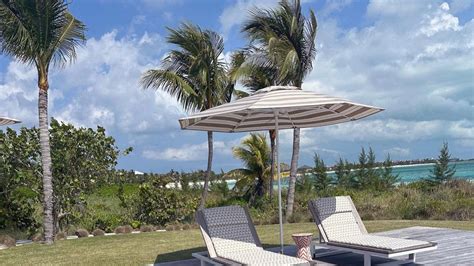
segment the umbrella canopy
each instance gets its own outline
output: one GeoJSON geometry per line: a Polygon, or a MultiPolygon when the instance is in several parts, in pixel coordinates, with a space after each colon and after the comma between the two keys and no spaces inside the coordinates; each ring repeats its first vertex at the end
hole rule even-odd
{"type": "Polygon", "coordinates": [[[0,115],[0,126],[9,125],[17,123],[18,123],[22,122],[16,119],[5,117],[1,117],[0,115]]]}
{"type": "Polygon", "coordinates": [[[239,99],[233,102],[221,105],[179,120],[182,129],[223,132],[243,132],[275,129],[275,111],[278,111],[279,129],[317,127],[347,122],[360,119],[384,110],[380,108],[356,103],[339,98],[307,91],[303,91],[296,87],[278,86],[273,86],[261,90],[250,96],[239,99]]]}
{"type": "Polygon", "coordinates": [[[283,239],[281,185],[279,157],[279,129],[302,128],[317,127],[347,122],[357,120],[382,111],[381,108],[360,104],[339,98],[307,91],[303,91],[299,88],[287,86],[272,86],[258,91],[252,95],[226,104],[221,105],[179,120],[182,129],[224,132],[243,132],[275,129],[276,133],[276,143],[275,147],[278,184],[278,193],[281,253],[283,251],[283,239]]]}

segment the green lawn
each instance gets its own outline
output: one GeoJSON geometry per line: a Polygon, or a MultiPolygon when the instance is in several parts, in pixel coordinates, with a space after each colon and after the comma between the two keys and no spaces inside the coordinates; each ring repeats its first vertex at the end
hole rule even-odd
{"type": "MultiPolygon", "coordinates": [[[[79,265],[140,265],[190,258],[192,252],[200,251],[205,249],[199,230],[188,230],[184,231],[158,232],[81,239],[57,241],[52,247],[40,244],[34,244],[16,247],[0,251],[0,265],[43,265],[47,264],[64,265],[74,264],[79,265]]],[[[467,230],[474,230],[474,221],[406,221],[385,220],[381,221],[366,221],[365,224],[370,232],[377,232],[419,225],[424,226],[443,227],[467,230]]],[[[256,227],[263,244],[268,247],[278,245],[278,225],[265,225],[256,227]]],[[[316,227],[313,223],[285,224],[285,243],[292,243],[291,234],[299,232],[311,232],[316,233],[316,227]]]]}

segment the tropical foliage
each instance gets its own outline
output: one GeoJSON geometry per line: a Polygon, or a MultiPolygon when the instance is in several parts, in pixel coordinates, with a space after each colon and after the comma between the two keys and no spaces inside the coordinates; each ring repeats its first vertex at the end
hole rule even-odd
{"type": "MultiPolygon", "coordinates": [[[[168,43],[175,45],[177,49],[172,49],[162,61],[159,69],[153,69],[149,70],[143,74],[141,81],[144,88],[151,88],[164,91],[175,97],[187,111],[202,111],[224,103],[230,101],[233,93],[233,83],[229,77],[227,67],[221,56],[224,49],[224,45],[223,38],[215,32],[208,30],[204,30],[199,27],[188,23],[184,23],[177,29],[168,28],[169,34],[167,38],[168,43]]],[[[212,169],[213,145],[213,136],[212,132],[208,132],[208,159],[207,172],[200,204],[200,208],[204,207],[207,196],[209,183],[209,179],[212,169]]]]}
{"type": "MultiPolygon", "coordinates": [[[[54,178],[54,207],[53,211],[56,230],[64,229],[68,225],[74,223],[84,215],[83,211],[86,204],[83,197],[98,185],[104,184],[108,177],[114,174],[114,170],[119,154],[114,138],[106,135],[104,128],[100,127],[96,129],[86,128],[76,128],[70,124],[60,123],[52,118],[50,133],[51,139],[51,150],[54,178]]],[[[35,206],[41,202],[41,178],[40,139],[38,130],[34,128],[23,128],[17,132],[8,128],[6,132],[0,130],[0,188],[0,213],[4,214],[0,220],[0,228],[15,227],[34,231],[41,222],[37,217],[35,206]]]]}
{"type": "Polygon", "coordinates": [[[245,194],[253,201],[257,195],[257,197],[261,197],[264,195],[266,182],[269,177],[270,159],[270,150],[267,143],[265,135],[257,133],[252,133],[242,141],[241,146],[233,147],[233,156],[241,160],[245,167],[243,168],[234,170],[231,174],[237,174],[237,176],[241,176],[235,187],[241,191],[245,191],[245,194]]]}
{"type": "Polygon", "coordinates": [[[76,47],[85,41],[85,27],[83,23],[75,18],[68,10],[68,3],[63,0],[50,0],[46,1],[36,0],[20,0],[16,1],[0,1],[0,51],[24,63],[36,66],[38,77],[39,98],[38,99],[39,129],[43,178],[44,229],[46,243],[52,243],[54,230],[53,221],[53,185],[51,169],[51,160],[48,127],[48,91],[49,87],[48,78],[51,63],[62,66],[76,57],[76,47]]]}
{"type": "MultiPolygon", "coordinates": [[[[291,0],[293,1],[281,0],[276,8],[272,9],[253,9],[250,13],[250,17],[244,24],[242,29],[246,34],[252,46],[257,48],[258,52],[253,54],[256,56],[250,57],[251,64],[257,66],[262,69],[275,68],[278,75],[276,78],[278,85],[292,85],[301,88],[304,78],[312,69],[312,63],[316,53],[315,45],[315,41],[317,26],[316,18],[314,12],[310,9],[308,19],[303,14],[301,8],[301,4],[299,0],[291,0]]],[[[295,184],[299,153],[299,141],[300,129],[294,129],[293,144],[293,149],[290,172],[289,189],[286,212],[287,216],[291,216],[293,209],[295,184]]]]}

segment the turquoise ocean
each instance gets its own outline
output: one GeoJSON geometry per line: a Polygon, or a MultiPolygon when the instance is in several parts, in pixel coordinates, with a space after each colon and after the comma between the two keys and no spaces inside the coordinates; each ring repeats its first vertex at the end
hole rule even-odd
{"type": "MultiPolygon", "coordinates": [[[[400,181],[405,183],[410,182],[421,180],[427,178],[431,175],[430,171],[434,168],[434,164],[419,164],[415,165],[402,165],[393,167],[393,174],[398,174],[400,181]]],[[[456,172],[454,176],[456,178],[474,181],[474,160],[469,161],[465,161],[461,162],[450,163],[450,166],[455,165],[456,172]]],[[[230,189],[235,185],[235,180],[229,180],[227,182],[230,189]]],[[[285,177],[282,181],[282,187],[284,188],[288,186],[288,182],[285,177]]],[[[335,178],[336,177],[333,171],[327,172],[331,177],[335,178]]],[[[276,187],[276,181],[275,183],[275,189],[276,187]]]]}

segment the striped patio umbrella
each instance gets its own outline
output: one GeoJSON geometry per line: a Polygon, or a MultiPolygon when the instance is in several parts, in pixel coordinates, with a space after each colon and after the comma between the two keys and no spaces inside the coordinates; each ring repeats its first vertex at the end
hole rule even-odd
{"type": "Polygon", "coordinates": [[[5,117],[1,117],[0,115],[0,126],[10,125],[12,124],[19,123],[22,122],[16,119],[5,117]]]}
{"type": "Polygon", "coordinates": [[[284,86],[272,86],[258,91],[250,96],[239,99],[233,102],[221,105],[179,120],[182,129],[223,132],[242,132],[272,130],[276,130],[276,159],[278,182],[278,192],[279,210],[281,251],[283,251],[282,209],[279,155],[278,149],[279,143],[278,130],[282,129],[318,127],[353,121],[375,114],[384,109],[376,107],[355,103],[344,99],[302,90],[296,87],[284,86]]]}

